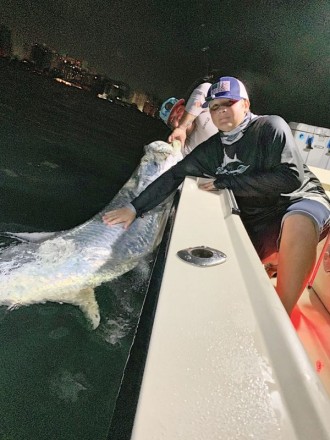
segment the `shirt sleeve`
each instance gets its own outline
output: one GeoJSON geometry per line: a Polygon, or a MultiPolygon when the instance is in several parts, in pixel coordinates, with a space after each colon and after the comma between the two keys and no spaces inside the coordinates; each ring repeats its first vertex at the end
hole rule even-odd
{"type": "Polygon", "coordinates": [[[186,176],[193,176],[197,177],[208,176],[215,176],[215,168],[214,163],[216,160],[214,153],[217,143],[216,139],[211,138],[203,143],[195,149],[181,161],[175,165],[159,177],[146,188],[138,197],[131,201],[131,203],[135,208],[137,217],[157,206],[173,193],[184,180],[186,176]]]}
{"type": "MultiPolygon", "coordinates": [[[[237,175],[231,175],[219,176],[214,183],[216,188],[221,189],[226,187],[232,189],[235,195],[241,197],[274,197],[278,197],[282,194],[290,193],[298,189],[302,184],[304,179],[303,162],[295,144],[294,139],[289,126],[283,119],[278,116],[268,116],[266,123],[259,129],[261,130],[258,142],[264,146],[264,161],[262,170],[258,171],[254,168],[254,172],[237,175]]],[[[252,145],[247,147],[252,149],[256,147],[252,145]]]]}
{"type": "Polygon", "coordinates": [[[191,114],[197,117],[197,116],[204,111],[208,111],[208,109],[203,109],[202,106],[204,104],[207,93],[211,85],[211,83],[203,83],[194,89],[189,98],[186,104],[185,108],[186,112],[191,114]]]}

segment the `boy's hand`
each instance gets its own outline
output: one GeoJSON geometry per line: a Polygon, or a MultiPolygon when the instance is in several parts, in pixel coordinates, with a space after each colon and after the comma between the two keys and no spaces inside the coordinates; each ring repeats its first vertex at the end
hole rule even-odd
{"type": "Polygon", "coordinates": [[[199,188],[206,191],[216,191],[217,189],[214,185],[214,181],[209,181],[211,182],[204,183],[199,185],[199,188]]]}
{"type": "Polygon", "coordinates": [[[105,224],[110,226],[115,225],[120,223],[124,223],[123,227],[124,229],[128,229],[131,224],[132,224],[136,217],[136,215],[134,211],[127,207],[125,207],[105,213],[102,218],[105,224]]]}

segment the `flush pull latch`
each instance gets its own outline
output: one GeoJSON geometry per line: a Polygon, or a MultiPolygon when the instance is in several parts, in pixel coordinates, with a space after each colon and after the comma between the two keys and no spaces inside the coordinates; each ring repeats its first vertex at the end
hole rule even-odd
{"type": "Polygon", "coordinates": [[[216,249],[211,248],[206,246],[197,246],[181,250],[177,252],[178,257],[186,262],[197,266],[204,267],[212,266],[220,264],[225,262],[227,258],[226,254],[216,249]]]}

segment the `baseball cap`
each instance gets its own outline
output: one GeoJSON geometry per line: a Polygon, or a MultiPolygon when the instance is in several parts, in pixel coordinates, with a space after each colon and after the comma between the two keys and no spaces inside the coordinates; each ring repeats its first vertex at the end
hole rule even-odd
{"type": "Polygon", "coordinates": [[[168,118],[173,107],[178,101],[178,99],[174,97],[170,97],[172,98],[169,98],[163,102],[159,111],[159,115],[162,120],[166,123],[167,123],[168,118]]]}
{"type": "Polygon", "coordinates": [[[202,107],[204,108],[208,107],[210,101],[216,99],[222,98],[226,98],[234,100],[249,99],[246,89],[243,83],[235,77],[226,76],[224,77],[219,77],[217,81],[213,83],[208,92],[205,102],[202,107]]]}
{"type": "Polygon", "coordinates": [[[181,118],[184,111],[183,103],[184,105],[184,99],[180,99],[180,100],[174,97],[170,98],[169,98],[163,102],[159,111],[159,115],[160,117],[165,123],[166,124],[170,123],[173,118],[178,116],[177,113],[180,112],[180,114],[181,118]]]}

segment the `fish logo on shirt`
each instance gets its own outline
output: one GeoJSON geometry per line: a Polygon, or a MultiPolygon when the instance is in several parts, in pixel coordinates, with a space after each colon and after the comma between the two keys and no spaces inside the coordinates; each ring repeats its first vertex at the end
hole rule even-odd
{"type": "Polygon", "coordinates": [[[217,168],[216,173],[216,175],[235,175],[242,174],[251,166],[249,165],[244,165],[242,161],[241,161],[237,158],[237,154],[235,154],[233,159],[232,159],[225,153],[223,162],[221,166],[217,168]]]}

